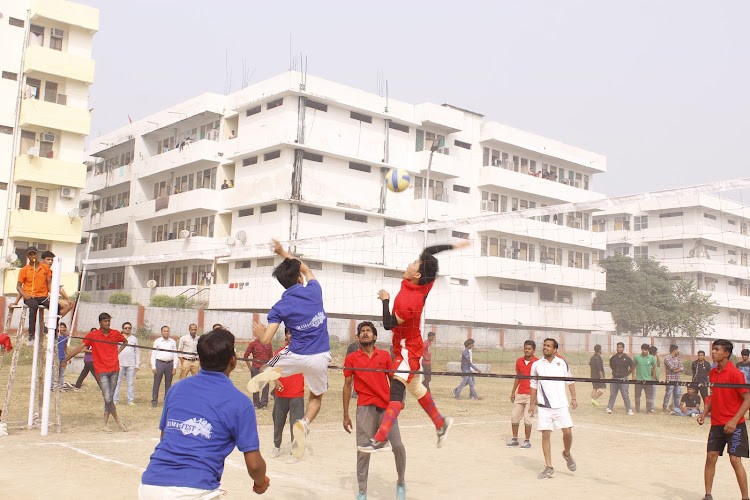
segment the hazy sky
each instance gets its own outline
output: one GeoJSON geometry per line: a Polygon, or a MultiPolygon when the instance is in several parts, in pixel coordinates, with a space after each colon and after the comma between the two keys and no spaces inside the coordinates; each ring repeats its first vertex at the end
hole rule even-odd
{"type": "Polygon", "coordinates": [[[244,61],[251,84],[288,70],[291,52],[308,58],[308,73],[376,93],[379,72],[388,80],[391,98],[411,103],[446,102],[484,114],[487,118],[606,155],[609,172],[595,177],[594,190],[613,195],[677,187],[750,175],[745,152],[750,134],[750,1],[629,0],[469,1],[315,1],[299,2],[211,1],[76,0],[100,8],[100,30],[94,38],[95,82],[91,89],[92,136],[103,134],[134,120],[207,91],[223,93],[230,79],[232,92],[241,88],[244,61]]]}

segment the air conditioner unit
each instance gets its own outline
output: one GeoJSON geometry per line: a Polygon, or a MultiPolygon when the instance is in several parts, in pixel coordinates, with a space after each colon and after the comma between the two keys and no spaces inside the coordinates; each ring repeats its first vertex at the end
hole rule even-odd
{"type": "Polygon", "coordinates": [[[495,207],[495,203],[492,201],[486,200],[482,200],[480,206],[480,210],[483,212],[492,212],[496,211],[495,207]]]}
{"type": "Polygon", "coordinates": [[[72,199],[75,197],[76,193],[76,189],[71,187],[62,187],[60,190],[60,198],[65,199],[72,199]]]}
{"type": "Polygon", "coordinates": [[[54,142],[55,140],[55,135],[51,133],[45,133],[41,134],[41,141],[46,142],[54,142]]]}
{"type": "Polygon", "coordinates": [[[57,94],[56,99],[56,103],[62,105],[66,105],[67,103],[67,95],[65,94],[57,94]]]}

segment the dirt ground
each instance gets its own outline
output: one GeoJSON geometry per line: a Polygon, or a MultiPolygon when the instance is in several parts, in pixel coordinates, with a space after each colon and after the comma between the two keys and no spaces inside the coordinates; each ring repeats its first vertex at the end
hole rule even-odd
{"type": "MultiPolygon", "coordinates": [[[[699,427],[694,419],[671,417],[662,414],[625,416],[619,399],[613,415],[604,414],[607,394],[602,399],[602,408],[594,408],[589,402],[590,385],[578,386],[578,399],[584,404],[573,412],[574,426],[573,454],[578,464],[578,471],[569,473],[561,456],[561,433],[553,434],[552,450],[556,470],[554,479],[539,481],[536,477],[543,467],[540,437],[534,430],[531,450],[508,449],[504,444],[510,435],[510,380],[477,380],[477,388],[485,400],[467,401],[467,390],[458,402],[450,396],[450,389],[458,383],[457,377],[433,378],[433,389],[439,409],[457,421],[444,448],[436,449],[435,430],[416,402],[409,400],[400,420],[403,439],[407,449],[407,497],[412,499],[583,498],[646,498],[695,499],[703,497],[703,465],[708,426],[699,427]]],[[[38,430],[21,428],[28,402],[28,376],[21,366],[10,415],[11,435],[0,438],[0,477],[4,478],[1,497],[11,499],[136,498],[141,474],[158,439],[157,423],[162,409],[149,407],[151,374],[139,375],[135,407],[121,406],[118,410],[131,429],[128,433],[107,434],[100,431],[101,395],[90,378],[81,392],[62,393],[63,432],[41,437],[38,430]]],[[[341,373],[330,371],[330,391],[324,399],[322,412],[312,426],[306,457],[298,464],[287,464],[284,457],[290,446],[285,433],[281,458],[267,458],[273,443],[270,410],[258,412],[261,449],[267,460],[271,486],[264,497],[272,499],[352,499],[357,495],[355,439],[341,428],[341,373]]],[[[396,475],[392,453],[380,453],[372,456],[368,493],[370,499],[394,499],[396,475]]],[[[222,483],[228,498],[255,498],[240,454],[236,451],[227,460],[222,483]]],[[[714,490],[714,498],[738,498],[738,488],[726,456],[719,461],[714,490]]],[[[238,387],[244,387],[248,377],[247,370],[239,370],[231,376],[238,387]]],[[[0,373],[0,385],[4,390],[7,372],[0,373]]]]}

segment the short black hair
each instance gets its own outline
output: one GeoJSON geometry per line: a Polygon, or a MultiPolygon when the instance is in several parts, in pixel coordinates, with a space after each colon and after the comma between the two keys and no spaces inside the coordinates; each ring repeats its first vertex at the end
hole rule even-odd
{"type": "Polygon", "coordinates": [[[641,350],[648,350],[650,348],[649,344],[643,343],[641,346],[641,350]]]}
{"type": "Polygon", "coordinates": [[[679,349],[678,345],[674,344],[671,344],[669,347],[669,352],[672,353],[674,351],[679,349]]]}
{"type": "Polygon", "coordinates": [[[555,339],[551,338],[545,338],[543,342],[551,341],[555,349],[558,349],[559,345],[558,343],[555,339]]]}
{"type": "Polygon", "coordinates": [[[733,350],[733,343],[725,339],[717,339],[717,340],[713,342],[712,346],[722,347],[724,351],[731,355],[733,350]]]}
{"type": "Polygon", "coordinates": [[[428,338],[433,337],[437,336],[435,332],[429,332],[428,334],[428,338]]]}
{"type": "Polygon", "coordinates": [[[529,340],[531,339],[524,341],[524,347],[528,345],[532,347],[534,349],[536,349],[536,344],[534,340],[529,340]]]}
{"type": "Polygon", "coordinates": [[[112,318],[111,315],[105,312],[101,312],[98,317],[98,321],[100,322],[107,319],[111,319],[112,318]]]}
{"type": "Polygon", "coordinates": [[[700,350],[696,353],[700,355],[700,354],[704,354],[705,356],[705,351],[701,350],[700,350]]]}
{"type": "Polygon", "coordinates": [[[41,259],[43,260],[47,258],[54,258],[55,256],[56,255],[52,252],[48,250],[46,251],[44,251],[41,255],[41,259]]]}
{"type": "Polygon", "coordinates": [[[750,356],[750,349],[749,349],[746,348],[741,350],[741,355],[744,356],[750,356]]]}
{"type": "Polygon", "coordinates": [[[658,351],[658,348],[655,346],[650,346],[649,351],[649,352],[651,355],[655,355],[658,351]]]}
{"type": "Polygon", "coordinates": [[[360,334],[362,328],[366,326],[370,328],[374,336],[377,336],[377,330],[375,326],[372,322],[368,321],[364,321],[360,323],[359,323],[356,328],[356,336],[358,337],[360,334]]]}
{"type": "Polygon", "coordinates": [[[225,371],[229,365],[231,358],[236,356],[235,349],[235,338],[233,334],[225,329],[219,328],[199,337],[197,344],[197,350],[201,368],[206,371],[219,372],[225,371]]]}
{"type": "Polygon", "coordinates": [[[58,326],[58,327],[61,326],[65,326],[67,329],[67,324],[63,322],[60,322],[58,326]]]}
{"type": "Polygon", "coordinates": [[[601,345],[597,344],[594,347],[594,352],[597,353],[601,353],[602,347],[601,345]]]}
{"type": "Polygon", "coordinates": [[[431,283],[436,279],[439,268],[439,264],[437,259],[434,255],[425,253],[423,252],[420,258],[419,272],[421,276],[418,282],[419,285],[425,285],[431,283]]]}
{"type": "Polygon", "coordinates": [[[272,276],[276,278],[283,287],[287,289],[298,283],[298,279],[300,275],[301,262],[297,259],[292,259],[286,258],[272,271],[272,276]]]}
{"type": "Polygon", "coordinates": [[[467,348],[471,345],[475,344],[475,343],[474,339],[468,339],[464,342],[464,346],[467,348]]]}
{"type": "Polygon", "coordinates": [[[622,342],[617,342],[616,346],[622,346],[624,349],[625,345],[623,342],[622,342]]]}
{"type": "Polygon", "coordinates": [[[124,322],[121,326],[122,329],[123,327],[124,329],[125,325],[130,325],[132,328],[132,323],[128,322],[124,322]]]}
{"type": "Polygon", "coordinates": [[[212,325],[212,330],[224,328],[223,327],[220,323],[215,323],[217,324],[212,325]]]}

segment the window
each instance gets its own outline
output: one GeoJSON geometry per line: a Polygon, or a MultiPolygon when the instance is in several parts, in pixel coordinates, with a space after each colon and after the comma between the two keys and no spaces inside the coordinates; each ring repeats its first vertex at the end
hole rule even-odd
{"type": "Polygon", "coordinates": [[[188,266],[180,266],[182,267],[172,268],[169,270],[170,274],[170,286],[183,286],[187,285],[188,266]]]}
{"type": "Polygon", "coordinates": [[[239,261],[235,262],[235,269],[246,269],[251,267],[251,261],[249,260],[242,260],[244,261],[239,261]]]}
{"type": "Polygon", "coordinates": [[[388,227],[394,227],[403,226],[407,224],[405,222],[391,219],[385,219],[385,226],[388,227]]]}
{"type": "Polygon", "coordinates": [[[452,285],[467,286],[468,286],[468,279],[455,278],[451,278],[450,282],[452,285]]]}
{"type": "Polygon", "coordinates": [[[388,127],[391,129],[399,131],[406,133],[409,133],[410,129],[408,126],[397,123],[390,120],[388,122],[388,127]]]}
{"type": "Polygon", "coordinates": [[[11,17],[9,17],[9,25],[23,28],[25,24],[23,20],[11,17]]]}
{"type": "Polygon", "coordinates": [[[13,127],[7,126],[0,126],[0,133],[5,134],[12,135],[13,133],[13,127]]]}
{"type": "Polygon", "coordinates": [[[322,216],[322,208],[303,205],[299,205],[298,209],[300,214],[301,213],[309,214],[311,215],[322,216]]]}
{"type": "Polygon", "coordinates": [[[638,231],[649,228],[648,227],[648,216],[635,216],[634,219],[634,231],[638,231]]]}
{"type": "Polygon", "coordinates": [[[17,208],[23,210],[30,210],[31,204],[31,188],[24,186],[17,186],[17,208]]]}
{"type": "Polygon", "coordinates": [[[8,183],[2,182],[0,182],[0,190],[2,190],[4,191],[8,189],[8,183]]]}
{"type": "Polygon", "coordinates": [[[272,257],[268,257],[270,258],[261,258],[257,260],[256,268],[257,267],[273,267],[274,263],[274,258],[272,257]]]}
{"type": "Polygon", "coordinates": [[[372,123],[372,118],[371,116],[356,112],[352,111],[350,113],[350,118],[361,121],[361,122],[372,123]]]}
{"type": "Polygon", "coordinates": [[[271,204],[269,205],[265,205],[260,207],[260,214],[274,212],[277,210],[277,204],[271,204]]]}
{"type": "Polygon", "coordinates": [[[2,71],[2,77],[3,79],[7,79],[17,81],[17,77],[18,77],[17,73],[10,72],[6,71],[2,71]]]}
{"type": "Polygon", "coordinates": [[[630,230],[630,216],[621,216],[619,217],[615,217],[614,222],[614,231],[625,230],[630,230]]]}
{"type": "Polygon", "coordinates": [[[35,210],[41,212],[47,212],[49,204],[49,189],[36,188],[35,210]]]}
{"type": "Polygon", "coordinates": [[[60,29],[52,28],[50,38],[50,43],[49,47],[54,50],[61,51],[63,47],[63,43],[64,31],[60,29]]]}
{"type": "Polygon", "coordinates": [[[714,252],[718,252],[718,248],[716,246],[706,245],[705,248],[705,250],[713,251],[714,252]]]}
{"type": "Polygon", "coordinates": [[[674,249],[683,248],[683,244],[681,243],[674,243],[670,244],[661,244],[659,245],[659,249],[674,249]]]}
{"type": "Polygon", "coordinates": [[[308,152],[304,152],[303,155],[303,159],[316,162],[323,162],[323,156],[318,154],[308,152]]]}
{"type": "Polygon", "coordinates": [[[29,45],[44,46],[44,31],[45,31],[44,27],[32,24],[30,27],[29,40],[29,45]]]}
{"type": "Polygon", "coordinates": [[[454,140],[454,144],[455,146],[470,150],[471,148],[471,144],[469,143],[457,140],[454,140]]]}
{"type": "Polygon", "coordinates": [[[260,113],[262,108],[259,104],[258,106],[253,107],[246,110],[246,117],[247,117],[260,113]]]}
{"type": "Polygon", "coordinates": [[[37,79],[26,77],[26,88],[24,97],[28,99],[39,99],[41,91],[41,81],[37,79]]]}
{"type": "Polygon", "coordinates": [[[242,161],[242,166],[247,166],[254,165],[258,163],[258,156],[253,156],[248,158],[244,158],[242,161]]]}
{"type": "Polygon", "coordinates": [[[272,151],[264,154],[264,161],[268,161],[279,158],[281,154],[281,150],[275,150],[277,151],[272,151]]]}
{"type": "Polygon", "coordinates": [[[705,213],[704,212],[703,217],[710,220],[717,220],[717,219],[716,215],[707,213],[705,213]]]}
{"type": "Polygon", "coordinates": [[[363,223],[367,223],[369,218],[365,215],[358,214],[346,212],[345,215],[345,220],[354,221],[363,223]]]}
{"type": "Polygon", "coordinates": [[[360,266],[356,266],[345,264],[344,264],[342,268],[342,271],[346,273],[358,274],[363,275],[365,274],[365,268],[360,266]]]}
{"type": "Polygon", "coordinates": [[[539,297],[540,301],[545,302],[555,302],[555,291],[553,288],[545,287],[539,287],[539,297]]]}
{"type": "Polygon", "coordinates": [[[322,262],[318,261],[304,261],[311,270],[322,270],[323,266],[322,267],[322,262]]]}
{"type": "Polygon", "coordinates": [[[452,237],[464,239],[469,239],[469,233],[456,231],[452,231],[452,237]]]}
{"type": "Polygon", "coordinates": [[[736,220],[728,219],[727,221],[729,225],[737,226],[736,225],[736,220]]]}
{"type": "Polygon", "coordinates": [[[678,212],[668,212],[659,214],[659,218],[664,218],[681,217],[683,214],[682,210],[678,212]]]}
{"type": "Polygon", "coordinates": [[[648,246],[643,245],[645,246],[635,246],[633,247],[634,251],[634,258],[648,258],[648,246]]]}
{"type": "Polygon", "coordinates": [[[595,232],[605,232],[606,230],[606,220],[602,218],[597,218],[593,219],[592,231],[595,232]]]}
{"type": "Polygon", "coordinates": [[[238,212],[238,217],[243,217],[252,216],[254,213],[254,208],[248,208],[244,209],[240,209],[238,212]]]}
{"type": "Polygon", "coordinates": [[[270,102],[266,104],[266,109],[269,110],[283,105],[283,97],[278,99],[270,102]]]}
{"type": "Polygon", "coordinates": [[[367,172],[367,173],[371,172],[371,166],[359,163],[353,162],[349,162],[349,169],[365,172],[367,172]]]}
{"type": "Polygon", "coordinates": [[[464,193],[470,193],[470,188],[465,186],[457,185],[454,184],[452,190],[453,188],[453,191],[464,193]]]}
{"type": "Polygon", "coordinates": [[[327,112],[328,108],[328,105],[326,104],[311,100],[307,99],[306,102],[306,106],[311,108],[325,112],[327,112]]]}
{"type": "Polygon", "coordinates": [[[54,82],[46,81],[45,84],[45,88],[44,101],[53,103],[57,103],[58,91],[58,84],[54,82]]]}

